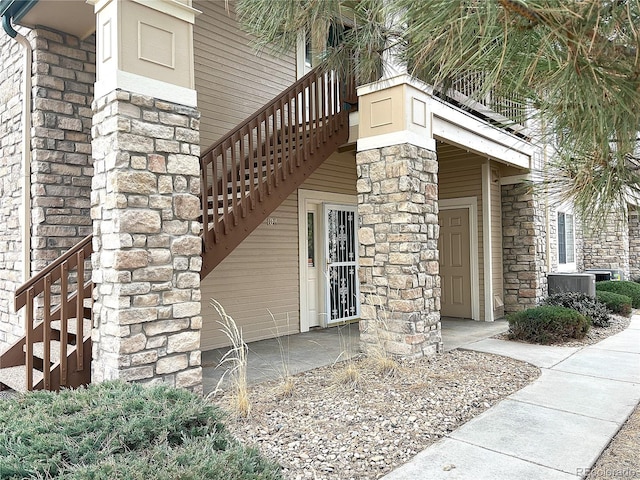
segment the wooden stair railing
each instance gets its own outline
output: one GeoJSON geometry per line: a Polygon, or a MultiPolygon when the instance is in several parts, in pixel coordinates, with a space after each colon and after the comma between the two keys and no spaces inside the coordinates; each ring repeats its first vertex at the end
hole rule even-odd
{"type": "Polygon", "coordinates": [[[349,94],[334,73],[316,69],[305,76],[226,135],[203,153],[201,157],[202,183],[203,264],[201,274],[202,279],[209,273],[245,238],[258,226],[338,147],[348,141],[348,110],[342,106],[349,94]]]}
{"type": "MultiPolygon", "coordinates": [[[[201,276],[205,277],[218,264],[305,180],[330,155],[348,140],[348,109],[342,105],[354,103],[353,84],[344,86],[333,73],[323,73],[318,68],[301,79],[204,152],[201,158],[202,180],[203,264],[201,276]]],[[[90,382],[91,342],[91,308],[86,306],[92,298],[93,282],[85,275],[84,263],[92,254],[92,236],[89,235],[18,289],[14,301],[15,312],[25,307],[25,335],[0,356],[0,389],[3,384],[18,390],[58,390],[62,387],[76,387],[90,382]],[[35,320],[36,302],[41,297],[43,320],[35,320]],[[52,298],[59,295],[60,303],[54,308],[52,298]],[[83,286],[69,293],[71,284],[83,286]],[[8,378],[22,375],[22,379],[8,378]]]]}
{"type": "MultiPolygon", "coordinates": [[[[38,389],[57,390],[61,387],[76,387],[90,382],[91,337],[91,309],[85,305],[85,301],[90,302],[94,283],[85,274],[85,260],[89,259],[92,252],[92,236],[90,235],[69,250],[28,281],[17,290],[14,299],[15,312],[25,307],[25,336],[0,356],[0,366],[5,376],[14,377],[16,372],[10,371],[11,367],[25,366],[26,382],[17,379],[17,384],[28,390],[38,389]],[[36,298],[41,298],[42,304],[43,320],[35,320],[36,298]],[[55,296],[59,296],[59,303],[55,307],[51,299],[55,296]],[[69,291],[75,284],[75,291],[69,291]]],[[[0,376],[0,382],[16,386],[8,380],[0,376]]]]}

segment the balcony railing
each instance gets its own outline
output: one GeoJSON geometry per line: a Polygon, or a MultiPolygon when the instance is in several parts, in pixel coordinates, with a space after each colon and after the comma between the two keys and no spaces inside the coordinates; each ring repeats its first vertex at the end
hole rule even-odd
{"type": "Polygon", "coordinates": [[[486,88],[484,84],[486,75],[481,72],[467,72],[454,80],[447,94],[448,97],[472,111],[502,126],[519,132],[526,128],[528,109],[525,99],[514,93],[499,92],[494,88],[486,88]]]}

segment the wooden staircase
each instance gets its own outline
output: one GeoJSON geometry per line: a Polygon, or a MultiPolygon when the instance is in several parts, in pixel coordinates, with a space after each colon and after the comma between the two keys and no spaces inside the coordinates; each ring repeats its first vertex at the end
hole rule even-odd
{"type": "MultiPolygon", "coordinates": [[[[201,277],[205,277],[255,229],[339,147],[348,141],[348,112],[343,104],[353,101],[353,92],[331,72],[325,73],[316,68],[226,135],[203,153],[201,157],[203,263],[201,277]]],[[[58,390],[62,387],[76,387],[91,382],[91,297],[94,283],[84,277],[85,264],[92,252],[92,236],[88,236],[17,290],[14,303],[15,311],[25,308],[25,335],[0,356],[0,389],[9,388],[18,391],[39,389],[58,390]],[[36,315],[36,309],[41,309],[41,315],[36,315]]]]}
{"type": "Polygon", "coordinates": [[[92,250],[92,237],[88,236],[19,288],[16,292],[14,302],[15,311],[25,308],[25,335],[0,356],[0,389],[9,388],[20,392],[35,389],[58,390],[62,387],[76,387],[90,382],[91,342],[91,298],[93,284],[90,278],[85,278],[85,263],[90,257],[92,250]],[[38,302],[42,312],[42,320],[36,321],[34,311],[38,302]]]}
{"type": "Polygon", "coordinates": [[[337,148],[348,141],[348,110],[342,106],[347,99],[347,90],[332,72],[326,73],[317,68],[301,79],[205,151],[201,157],[202,183],[203,264],[200,277],[205,277],[243,240],[258,226],[328,158],[337,148]]]}

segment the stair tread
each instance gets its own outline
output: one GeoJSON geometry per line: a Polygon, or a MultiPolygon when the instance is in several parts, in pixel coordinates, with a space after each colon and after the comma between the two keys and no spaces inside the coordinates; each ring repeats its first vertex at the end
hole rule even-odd
{"type": "MultiPolygon", "coordinates": [[[[61,342],[57,340],[51,340],[50,357],[50,363],[54,364],[59,363],[60,359],[61,346],[61,342]]],[[[33,347],[33,356],[37,358],[44,359],[44,342],[34,342],[33,347]]],[[[71,344],[68,344],[67,349],[67,355],[68,355],[75,350],[75,345],[71,344]]],[[[26,345],[25,348],[26,351],[26,345]]]]}
{"type": "MultiPolygon", "coordinates": [[[[91,320],[87,319],[83,319],[83,333],[85,338],[91,335],[91,326],[92,328],[91,320]]],[[[67,328],[69,333],[76,335],[76,320],[77,319],[73,318],[68,320],[67,328]]],[[[52,330],[61,330],[61,321],[56,320],[51,322],[51,326],[52,330]]]]}
{"type": "MultiPolygon", "coordinates": [[[[19,392],[23,392],[27,391],[26,384],[26,365],[20,365],[18,366],[0,368],[0,382],[15,391],[19,392]]],[[[43,378],[43,373],[35,369],[33,371],[33,383],[35,387],[43,378]]]]}

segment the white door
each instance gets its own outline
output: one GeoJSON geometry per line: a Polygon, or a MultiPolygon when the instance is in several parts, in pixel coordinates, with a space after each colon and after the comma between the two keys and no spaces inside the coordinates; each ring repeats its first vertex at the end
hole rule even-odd
{"type": "Polygon", "coordinates": [[[335,324],[359,317],[360,312],[359,291],[357,272],[358,267],[357,216],[356,206],[342,205],[324,205],[324,214],[326,268],[325,272],[326,280],[326,305],[327,325],[335,324]]]}

